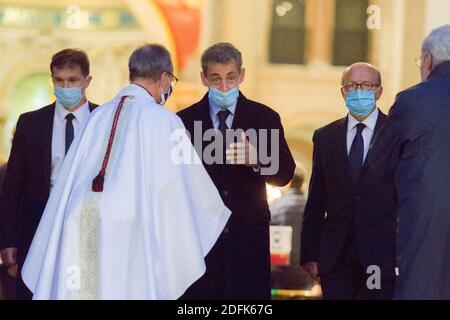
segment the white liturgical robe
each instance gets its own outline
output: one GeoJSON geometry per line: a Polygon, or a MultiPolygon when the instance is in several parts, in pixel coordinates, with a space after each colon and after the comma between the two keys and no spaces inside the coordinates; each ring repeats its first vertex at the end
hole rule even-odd
{"type": "Polygon", "coordinates": [[[72,145],[51,194],[22,270],[23,281],[33,293],[33,299],[178,299],[205,271],[204,258],[217,240],[231,213],[224,205],[217,190],[200,161],[185,131],[182,121],[172,112],[157,104],[147,91],[140,86],[132,84],[121,91],[114,100],[96,109],[72,145]],[[104,180],[104,192],[93,192],[92,182],[102,167],[114,119],[119,103],[126,96],[119,119],[104,180]],[[174,161],[174,149],[191,150],[191,157],[197,160],[193,163],[174,161]],[[177,130],[183,132],[179,141],[174,140],[172,133],[177,130]]]}

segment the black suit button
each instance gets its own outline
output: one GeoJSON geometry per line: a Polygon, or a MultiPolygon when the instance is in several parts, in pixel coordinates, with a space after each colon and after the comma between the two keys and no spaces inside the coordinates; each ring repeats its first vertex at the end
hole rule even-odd
{"type": "Polygon", "coordinates": [[[224,197],[228,197],[230,193],[229,191],[224,190],[222,193],[222,194],[224,197]]]}
{"type": "Polygon", "coordinates": [[[227,227],[225,227],[223,231],[224,234],[228,234],[229,232],[229,228],[227,227]]]}

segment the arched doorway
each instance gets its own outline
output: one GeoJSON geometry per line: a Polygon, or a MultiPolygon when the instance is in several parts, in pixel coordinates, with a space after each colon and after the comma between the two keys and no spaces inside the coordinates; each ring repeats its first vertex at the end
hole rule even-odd
{"type": "Polygon", "coordinates": [[[11,140],[13,132],[20,114],[34,110],[50,103],[53,95],[49,74],[44,72],[34,72],[18,80],[15,84],[7,100],[10,107],[9,109],[9,113],[4,123],[2,135],[3,137],[1,154],[5,155],[9,154],[9,150],[11,145],[11,140]]]}

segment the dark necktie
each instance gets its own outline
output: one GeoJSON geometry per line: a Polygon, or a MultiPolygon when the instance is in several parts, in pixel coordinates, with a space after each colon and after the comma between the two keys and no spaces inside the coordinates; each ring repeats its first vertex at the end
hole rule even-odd
{"type": "Polygon", "coordinates": [[[225,110],[224,111],[220,111],[217,115],[219,119],[219,130],[225,138],[226,134],[226,130],[229,129],[226,123],[226,121],[231,113],[229,110],[225,110]]]}
{"type": "Polygon", "coordinates": [[[217,113],[217,115],[219,119],[219,126],[218,128],[222,135],[223,139],[223,155],[224,163],[226,163],[226,148],[227,150],[226,141],[226,130],[229,129],[226,123],[227,118],[228,118],[231,113],[229,110],[225,110],[217,113]]]}
{"type": "Polygon", "coordinates": [[[352,144],[349,155],[349,161],[351,173],[354,181],[358,181],[360,177],[363,164],[364,154],[364,142],[362,134],[363,130],[366,128],[366,124],[360,123],[356,125],[357,129],[357,132],[352,144]]]}
{"type": "Polygon", "coordinates": [[[67,154],[68,151],[71,145],[74,138],[74,131],[73,122],[72,122],[75,117],[72,113],[70,113],[65,117],[66,121],[65,140],[65,153],[67,154]]]}

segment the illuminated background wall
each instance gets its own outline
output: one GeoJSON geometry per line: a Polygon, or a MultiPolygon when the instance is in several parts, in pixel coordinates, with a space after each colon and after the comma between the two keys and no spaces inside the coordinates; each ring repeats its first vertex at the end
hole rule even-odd
{"type": "Polygon", "coordinates": [[[269,105],[281,114],[288,140],[297,160],[306,167],[309,175],[312,149],[311,139],[314,129],[345,115],[346,110],[339,92],[340,78],[344,66],[359,60],[366,60],[381,68],[385,90],[380,106],[385,112],[389,109],[397,92],[419,81],[419,72],[413,60],[420,55],[421,40],[432,28],[450,22],[450,2],[446,0],[179,0],[104,0],[42,1],[22,0],[10,1],[0,0],[0,116],[0,155],[8,156],[12,131],[20,113],[39,108],[53,101],[48,68],[52,54],[66,47],[74,47],[84,49],[91,58],[93,80],[88,93],[90,99],[97,103],[106,102],[127,83],[127,60],[133,49],[146,42],[159,42],[168,47],[176,63],[176,73],[181,80],[168,107],[175,111],[184,108],[199,99],[206,92],[199,80],[201,51],[209,45],[221,41],[233,42],[243,53],[247,77],[242,89],[248,97],[269,105]]]}

